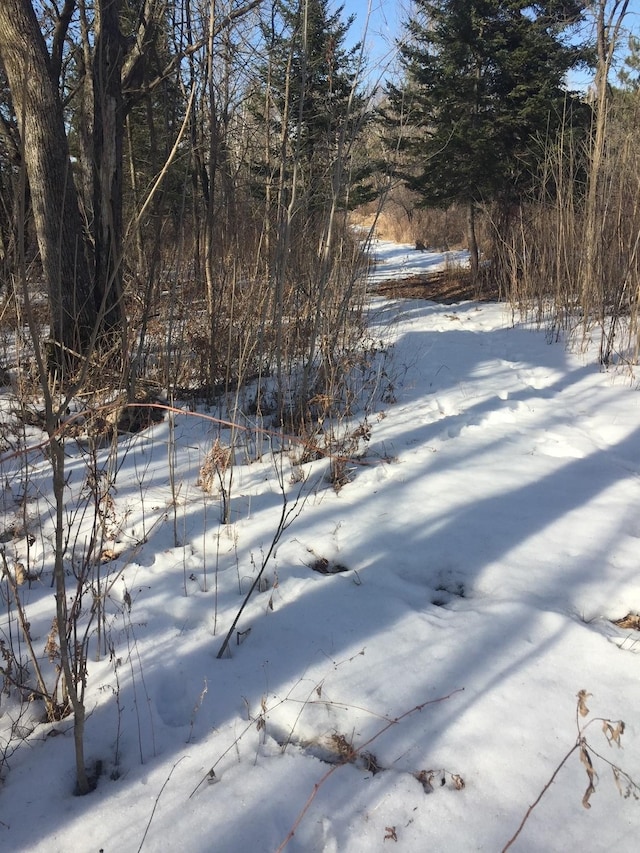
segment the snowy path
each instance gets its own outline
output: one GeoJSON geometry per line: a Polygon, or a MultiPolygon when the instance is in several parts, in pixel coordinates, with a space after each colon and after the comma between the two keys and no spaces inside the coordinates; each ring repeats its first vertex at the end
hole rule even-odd
{"type": "MultiPolygon", "coordinates": [[[[264,589],[253,597],[243,617],[230,660],[217,661],[215,654],[273,534],[282,505],[268,461],[237,470],[232,529],[219,528],[216,501],[206,502],[195,485],[209,429],[190,418],[180,428],[183,545],[175,548],[169,523],[157,527],[123,576],[134,602],[112,635],[122,662],[117,704],[113,668],[108,659],[91,664],[95,709],[88,726],[89,754],[106,764],[96,793],[81,800],[69,795],[71,736],[41,739],[14,755],[0,801],[0,845],[14,851],[136,851],[157,802],[142,850],[194,853],[270,853],[277,850],[312,799],[286,849],[300,853],[345,853],[501,850],[576,738],[576,694],[587,689],[592,715],[624,720],[623,750],[608,745],[597,721],[586,731],[591,746],[640,781],[640,635],[609,621],[640,610],[640,397],[630,376],[601,373],[593,360],[547,343],[544,334],[516,325],[503,305],[372,302],[371,333],[391,347],[366,460],[337,495],[326,481],[317,481],[300,516],[281,540],[264,589]],[[309,569],[318,558],[348,570],[325,576],[309,569]],[[214,764],[217,783],[198,785],[214,764]],[[353,749],[354,762],[335,767],[353,749]]],[[[620,797],[609,767],[593,753],[599,781],[588,811],[581,804],[588,777],[576,752],[537,807],[512,850],[635,853],[640,829],[640,803],[620,797]]],[[[117,500],[129,507],[132,528],[166,509],[166,429],[164,423],[139,440],[123,469],[117,500]],[[140,470],[145,470],[146,510],[135,504],[140,470]]]]}

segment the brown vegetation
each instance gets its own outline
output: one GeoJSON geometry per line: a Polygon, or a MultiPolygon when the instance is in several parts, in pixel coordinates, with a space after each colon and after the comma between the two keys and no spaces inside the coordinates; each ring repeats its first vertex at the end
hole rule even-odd
{"type": "Polygon", "coordinates": [[[463,301],[497,301],[503,298],[495,278],[487,274],[483,275],[478,282],[473,282],[470,271],[463,269],[454,269],[416,275],[401,279],[392,279],[381,282],[375,286],[376,294],[390,298],[425,299],[446,304],[451,304],[463,301]]]}

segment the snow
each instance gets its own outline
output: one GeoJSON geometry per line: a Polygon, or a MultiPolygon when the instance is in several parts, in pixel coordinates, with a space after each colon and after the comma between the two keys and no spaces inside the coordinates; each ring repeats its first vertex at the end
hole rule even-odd
{"type": "Polygon", "coordinates": [[[448,266],[463,265],[468,265],[468,252],[461,250],[438,252],[429,250],[421,251],[407,245],[399,245],[386,241],[374,240],[371,251],[373,263],[369,278],[372,285],[387,279],[407,278],[411,276],[442,270],[448,266]]]}
{"type": "MultiPolygon", "coordinates": [[[[22,708],[8,695],[0,697],[0,738],[6,752],[0,800],[0,848],[15,851],[170,851],[238,853],[277,851],[349,851],[502,850],[575,741],[582,726],[598,779],[587,810],[581,802],[589,781],[578,749],[567,759],[510,849],[521,851],[636,851],[640,824],[640,802],[620,795],[608,760],[640,781],[640,633],[611,622],[640,610],[640,400],[632,372],[601,372],[593,351],[575,354],[515,317],[506,305],[383,300],[372,295],[370,333],[379,346],[370,439],[349,466],[352,481],[336,491],[327,480],[328,460],[300,464],[281,451],[255,458],[253,436],[236,458],[231,493],[231,524],[220,525],[220,496],[198,487],[199,470],[219,428],[213,420],[178,414],[173,437],[168,420],[119,443],[113,546],[121,556],[102,567],[109,589],[106,627],[110,651],[90,651],[86,760],[102,768],[94,793],[74,797],[73,720],[37,725],[38,702],[22,708]],[[283,490],[292,513],[222,660],[217,652],[272,543],[283,509],[283,490]],[[608,744],[597,717],[626,722],[620,747],[608,744]],[[589,716],[576,715],[578,691],[588,690],[589,716]],[[177,498],[173,502],[169,459],[173,460],[177,498]]],[[[51,624],[53,594],[46,575],[23,592],[36,648],[42,650],[51,624]]],[[[445,262],[442,256],[377,242],[384,278],[445,262]]],[[[30,472],[32,492],[47,495],[47,460],[34,458],[30,472]]],[[[2,462],[6,494],[17,481],[19,462],[2,462]]],[[[32,558],[48,567],[52,548],[43,535],[32,558]]],[[[81,498],[79,472],[69,490],[81,498]]],[[[5,543],[19,557],[23,542],[5,543]]]]}

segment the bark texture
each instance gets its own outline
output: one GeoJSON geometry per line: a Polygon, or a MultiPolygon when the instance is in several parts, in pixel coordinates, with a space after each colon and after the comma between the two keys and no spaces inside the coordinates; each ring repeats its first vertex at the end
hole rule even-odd
{"type": "Polygon", "coordinates": [[[122,177],[123,155],[124,111],[121,81],[123,61],[123,45],[119,22],[121,0],[98,0],[95,7],[95,53],[93,73],[94,89],[94,180],[95,288],[96,307],[101,317],[104,330],[109,333],[119,328],[121,321],[122,270],[122,177]]]}
{"type": "Polygon", "coordinates": [[[0,4],[0,56],[8,79],[19,128],[27,177],[29,182],[36,234],[51,310],[51,334],[57,345],[55,352],[58,358],[85,351],[93,330],[96,318],[92,277],[87,256],[87,247],[70,160],[61,104],[56,83],[52,78],[50,58],[30,0],[3,0],[0,4]]]}

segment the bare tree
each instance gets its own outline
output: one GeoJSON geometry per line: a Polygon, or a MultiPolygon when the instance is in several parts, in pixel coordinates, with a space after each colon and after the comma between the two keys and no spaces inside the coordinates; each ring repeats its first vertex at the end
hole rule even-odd
{"type": "Polygon", "coordinates": [[[122,215],[124,106],[122,91],[123,43],[119,19],[123,0],[95,0],[95,48],[93,68],[94,94],[94,132],[93,136],[94,174],[93,186],[94,194],[95,275],[94,282],[96,304],[103,319],[104,330],[115,331],[121,323],[122,266],[121,262],[123,233],[122,215]]]}
{"type": "Polygon", "coordinates": [[[628,9],[629,0],[596,0],[588,5],[594,21],[597,52],[592,138],[589,154],[589,174],[585,213],[585,267],[582,279],[582,298],[584,306],[593,306],[600,303],[603,310],[602,290],[604,286],[602,264],[605,248],[602,241],[604,232],[601,225],[604,208],[602,196],[610,102],[609,78],[622,25],[628,9]]]}
{"type": "MultiPolygon", "coordinates": [[[[62,104],[54,76],[57,66],[54,55],[50,56],[30,0],[5,0],[0,6],[0,55],[7,77],[18,122],[23,157],[30,188],[36,235],[50,304],[52,336],[56,346],[54,354],[56,362],[68,361],[69,355],[83,352],[89,344],[96,321],[96,311],[86,242],[70,160],[62,104]]],[[[68,25],[68,18],[61,16],[58,21],[53,44],[56,50],[68,25]]],[[[66,2],[65,11],[74,3],[66,2]]]]}

